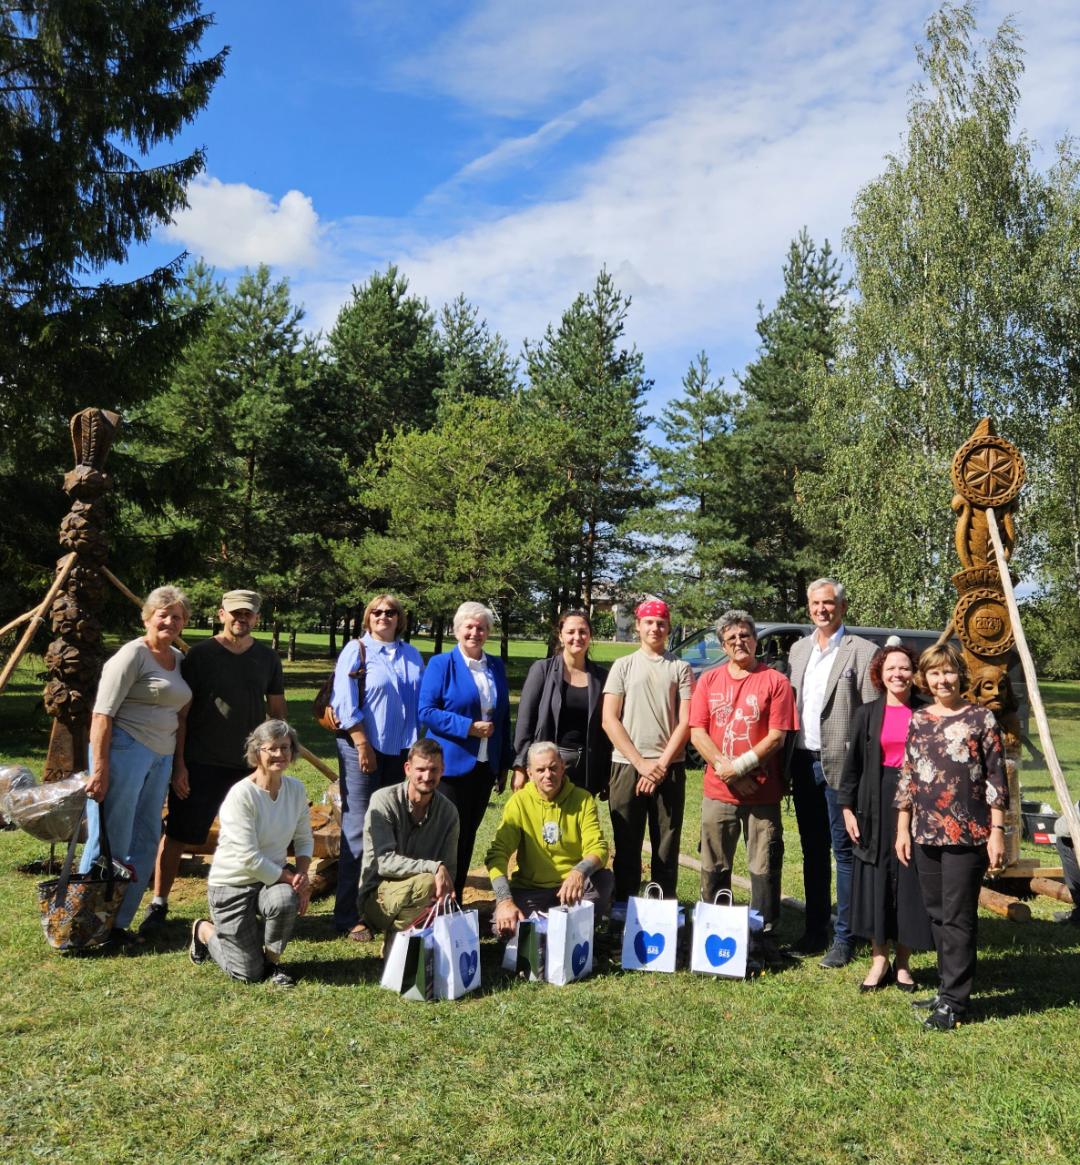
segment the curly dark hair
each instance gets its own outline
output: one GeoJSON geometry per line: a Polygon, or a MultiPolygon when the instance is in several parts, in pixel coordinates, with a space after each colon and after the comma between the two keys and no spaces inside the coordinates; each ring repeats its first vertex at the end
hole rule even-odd
{"type": "Polygon", "coordinates": [[[880,648],[871,659],[868,673],[872,684],[878,692],[884,692],[884,685],[882,675],[885,660],[890,654],[897,653],[903,654],[909,661],[912,667],[913,677],[918,668],[918,658],[913,648],[906,644],[900,643],[880,648]]]}

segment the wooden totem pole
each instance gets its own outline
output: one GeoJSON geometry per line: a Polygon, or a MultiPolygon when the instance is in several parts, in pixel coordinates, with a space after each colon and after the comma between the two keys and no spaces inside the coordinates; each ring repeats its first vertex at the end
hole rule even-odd
{"type": "Polygon", "coordinates": [[[91,407],[75,415],[70,422],[76,466],[64,477],[64,489],[73,503],[60,525],[59,540],[69,555],[58,564],[58,579],[64,580],[47,613],[55,637],[44,656],[49,679],[44,690],[44,707],[54,719],[42,780],[58,780],[86,767],[90,717],[104,655],[100,614],[105,600],[106,578],[103,573],[108,549],[104,528],[106,515],[105,496],[111,483],[103,468],[122,418],[115,413],[91,407]]]}
{"type": "Polygon", "coordinates": [[[1019,859],[1020,805],[1018,774],[1021,737],[1017,702],[1008,674],[1010,656],[1015,650],[1020,656],[1032,709],[1051,776],[1075,843],[1080,827],[1050,736],[1032,659],[1026,643],[1013,590],[1015,581],[1007,567],[1015,541],[1015,510],[1026,472],[1024,460],[1016,446],[996,434],[991,418],[984,418],[954,456],[950,473],[956,492],[951,505],[957,516],[955,542],[962,569],[951,577],[959,594],[951,624],[942,637],[943,642],[954,632],[961,643],[969,677],[965,697],[994,711],[1004,737],[1010,800],[1006,829],[1006,876],[1029,877],[1040,872],[1036,861],[1019,859]]]}

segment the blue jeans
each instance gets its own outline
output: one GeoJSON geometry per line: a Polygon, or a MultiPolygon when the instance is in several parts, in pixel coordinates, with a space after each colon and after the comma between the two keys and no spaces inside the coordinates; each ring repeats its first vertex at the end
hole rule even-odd
{"type": "Polygon", "coordinates": [[[335,737],[338,754],[341,807],[341,833],[334,915],[335,929],[343,933],[349,931],[361,921],[358,900],[358,890],[362,864],[364,822],[371,796],[378,788],[404,780],[404,754],[386,754],[375,751],[376,767],[374,772],[364,773],[360,767],[359,752],[347,735],[339,734],[335,737]]]}
{"type": "Polygon", "coordinates": [[[162,813],[171,775],[173,756],[155,754],[114,723],[109,752],[109,783],[104,802],[88,801],[88,834],[79,867],[81,873],[87,872],[100,853],[101,812],[103,812],[111,851],[114,858],[128,863],[135,868],[135,878],[126,892],[114,925],[126,929],[134,918],[144,891],[152,875],[162,830],[162,813]]]}
{"type": "Polygon", "coordinates": [[[797,749],[792,759],[793,795],[803,854],[804,891],[806,906],[806,934],[823,940],[827,935],[831,909],[832,858],[836,864],[836,919],[832,941],[850,947],[853,941],[850,929],[850,902],[854,858],[836,792],[827,785],[821,763],[804,750],[797,749]]]}

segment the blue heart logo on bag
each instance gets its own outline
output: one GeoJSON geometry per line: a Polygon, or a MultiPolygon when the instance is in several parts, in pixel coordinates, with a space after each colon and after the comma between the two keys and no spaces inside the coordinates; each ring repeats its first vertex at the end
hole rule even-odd
{"type": "Polygon", "coordinates": [[[462,952],[459,957],[459,967],[464,986],[468,987],[477,972],[478,966],[478,953],[475,951],[462,952]]]}
{"type": "Polygon", "coordinates": [[[646,964],[658,958],[665,948],[665,939],[663,934],[659,933],[653,934],[640,930],[636,935],[633,943],[635,955],[640,963],[646,964]]]}
{"type": "Polygon", "coordinates": [[[585,967],[589,956],[590,943],[583,942],[576,945],[573,949],[571,956],[571,965],[573,976],[576,977],[580,975],[585,967]]]}
{"type": "Polygon", "coordinates": [[[719,967],[734,957],[737,950],[737,939],[733,937],[721,937],[712,933],[705,940],[705,954],[710,964],[715,967],[719,967]]]}

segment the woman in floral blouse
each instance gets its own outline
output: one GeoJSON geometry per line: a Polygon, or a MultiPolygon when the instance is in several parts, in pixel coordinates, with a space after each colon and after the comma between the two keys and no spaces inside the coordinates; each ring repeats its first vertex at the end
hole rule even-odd
{"type": "Polygon", "coordinates": [[[1008,794],[1000,732],[993,714],[986,708],[968,703],[961,694],[966,682],[964,660],[957,649],[948,644],[927,649],[920,657],[918,680],[934,702],[912,714],[904,763],[896,794],[897,822],[896,854],[905,866],[914,858],[936,948],[940,985],[935,998],[913,1004],[931,1012],[923,1025],[932,1030],[951,1030],[964,1015],[969,1001],[976,962],[978,893],[987,868],[1000,868],[1005,858],[1004,825],[1008,794]]]}

